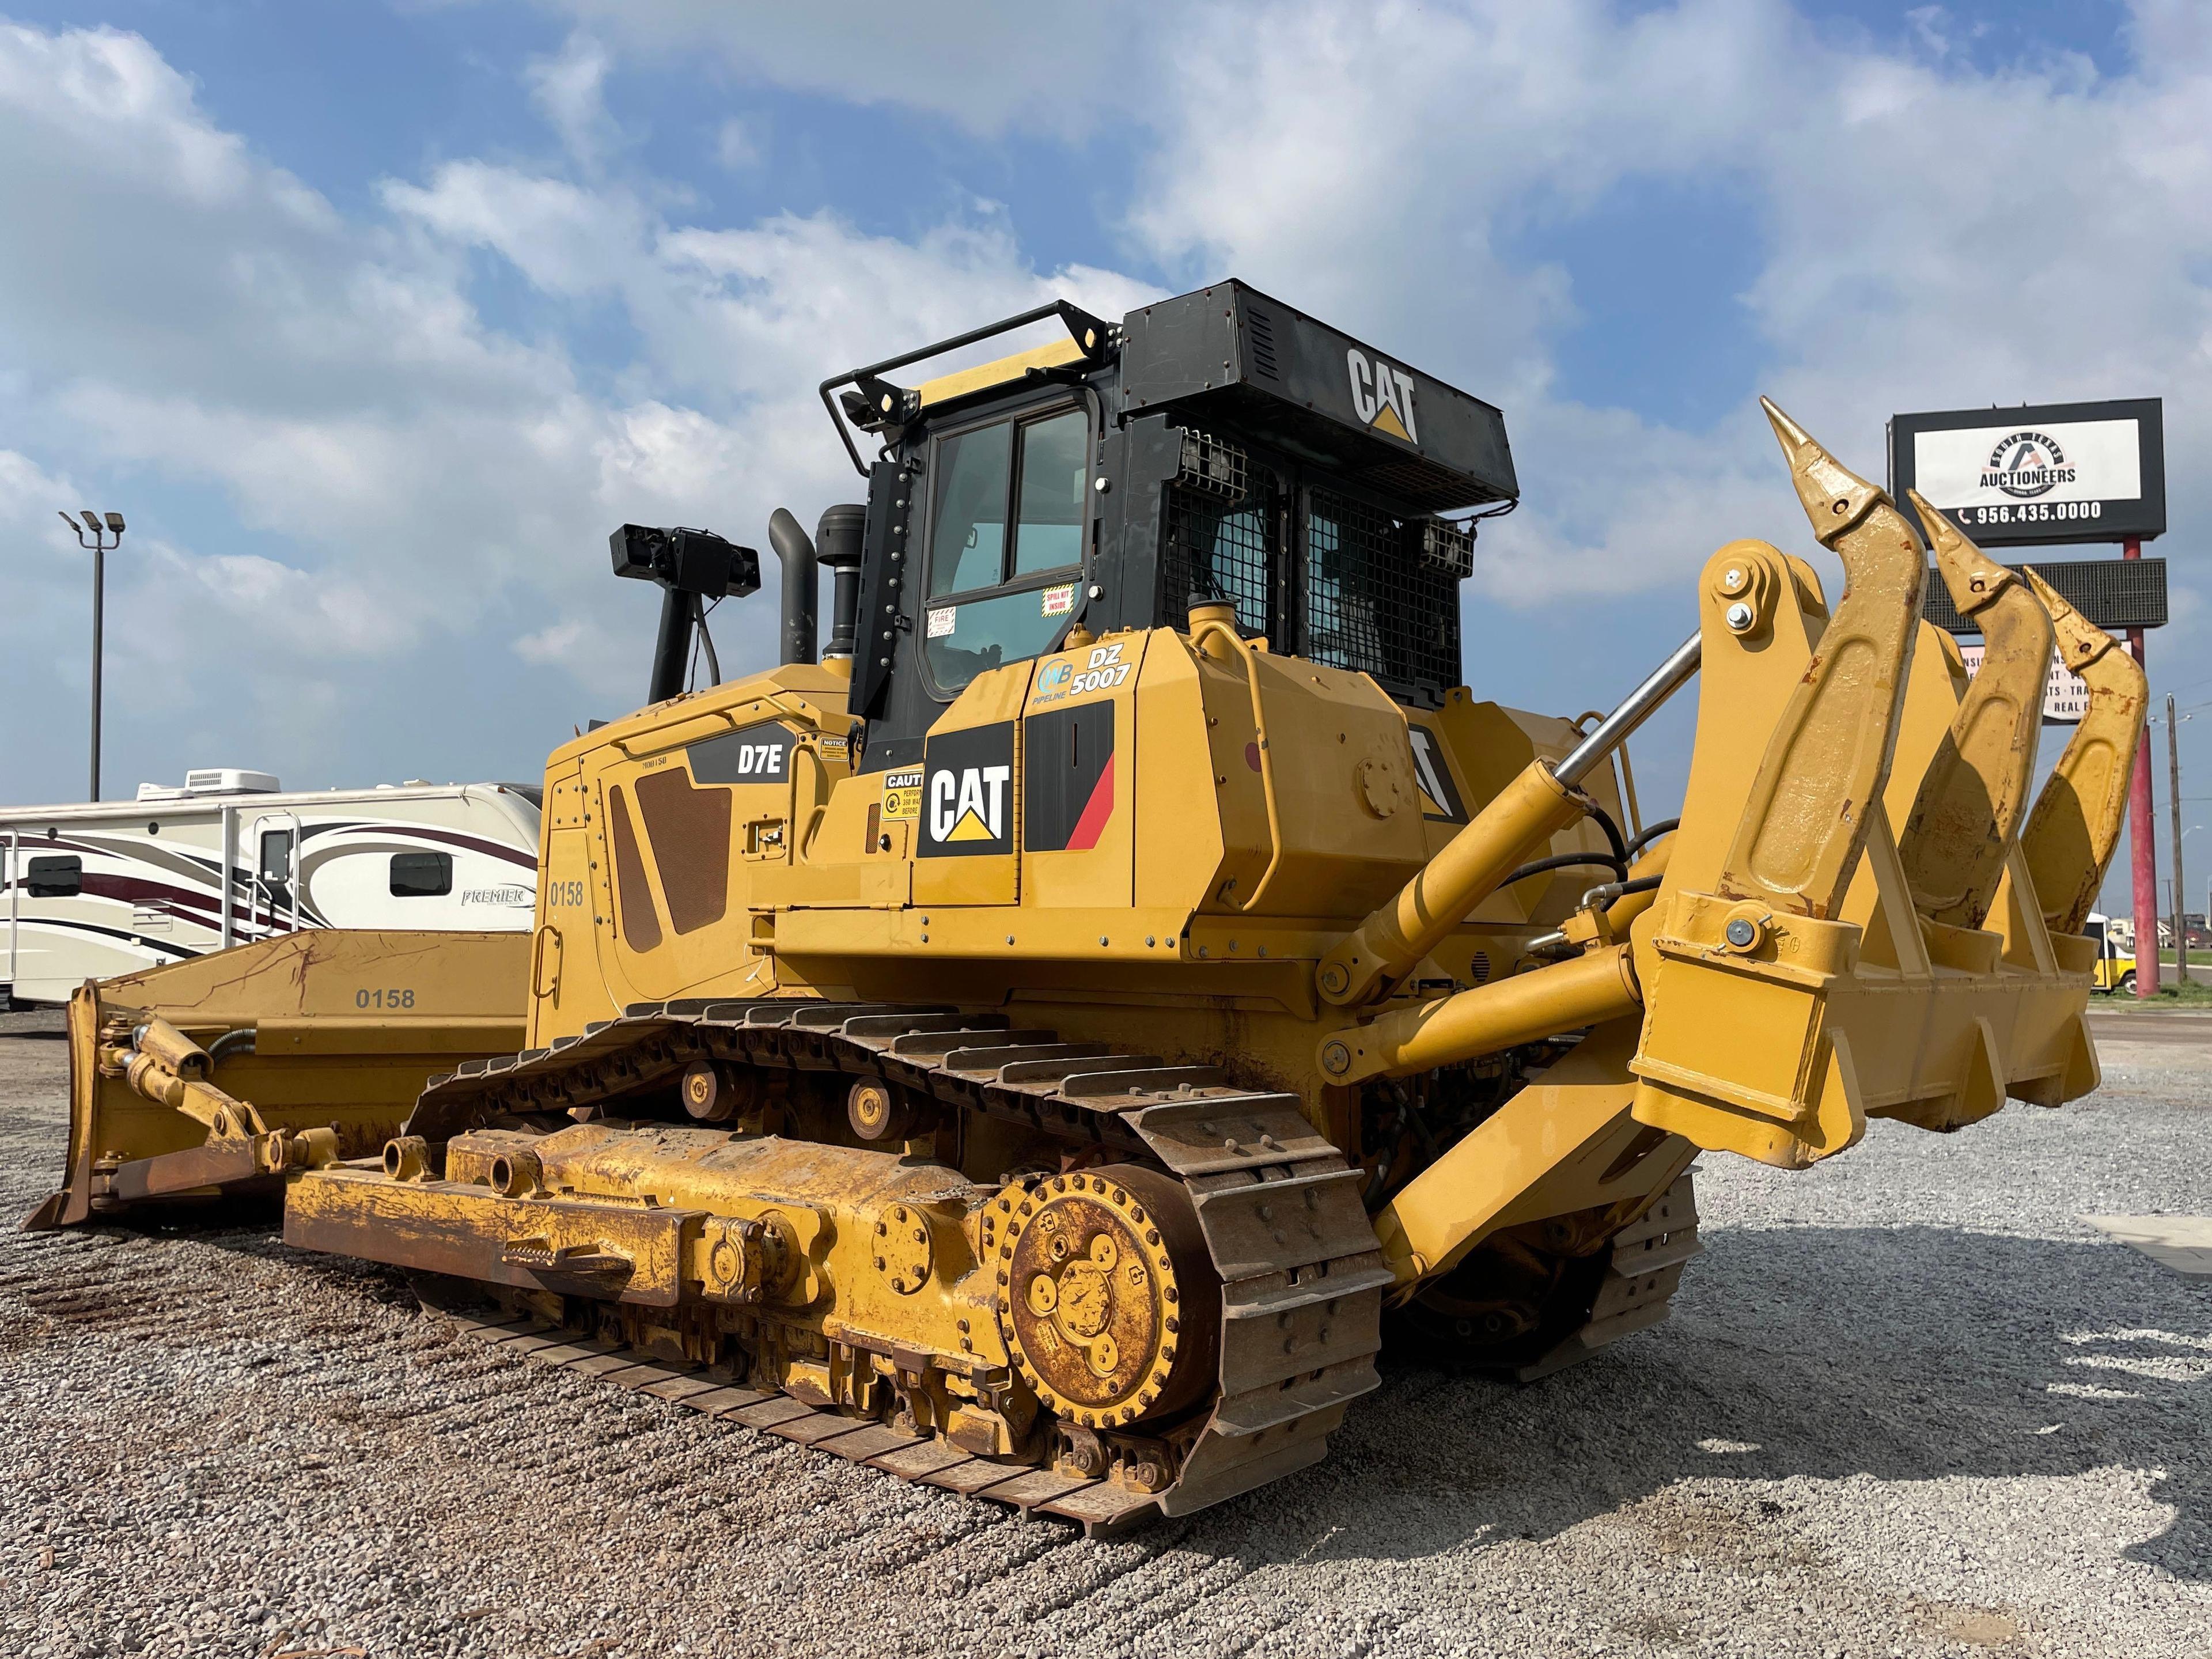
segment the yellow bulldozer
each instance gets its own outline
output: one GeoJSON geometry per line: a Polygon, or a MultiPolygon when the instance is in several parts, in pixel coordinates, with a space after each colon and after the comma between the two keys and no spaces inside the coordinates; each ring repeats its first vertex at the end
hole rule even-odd
{"type": "Polygon", "coordinates": [[[299,934],[83,988],[70,1008],[72,1114],[64,1182],[27,1224],[64,1226],[256,1191],[280,1193],[289,1243],[393,1265],[487,1340],[912,1480],[1109,1530],[1221,1502],[1310,1463],[1376,1376],[1384,1340],[1532,1379],[1658,1321],[1698,1244],[1690,1165],[1701,1148],[1799,1170],[1853,1146],[1875,1116],[1948,1132],[2019,1101],[2056,1107],[2099,1082],[2085,1012],[2097,946],[2080,931],[2114,847],[2145,699],[2140,667],[2039,580],[1992,563],[1923,501],[1914,519],[1768,405],[1803,511],[1847,574],[1833,602],[1806,561],[1752,539],[1721,545],[1696,580],[1696,629],[1609,713],[1565,720],[1481,702],[1462,684],[1460,594],[1480,525],[1519,495],[1500,411],[1237,282],[1103,319],[1062,302],[834,378],[821,392],[867,501],[830,508],[813,538],[780,511],[768,537],[784,568],[778,666],[685,691],[707,601],[758,588],[759,555],[704,531],[622,527],[614,566],[664,590],[648,707],[565,744],[548,760],[533,935],[299,934]],[[1678,820],[1642,817],[1626,740],[1697,674],[1696,744],[1678,820]],[[2041,686],[2052,648],[2091,688],[2088,712],[2031,811],[2041,686]],[[1988,641],[1978,677],[1922,615],[1928,536],[1939,575],[1988,641]],[[905,371],[1024,328],[1047,343],[925,380],[905,371]],[[818,569],[835,573],[831,639],[817,658],[818,569]]]}

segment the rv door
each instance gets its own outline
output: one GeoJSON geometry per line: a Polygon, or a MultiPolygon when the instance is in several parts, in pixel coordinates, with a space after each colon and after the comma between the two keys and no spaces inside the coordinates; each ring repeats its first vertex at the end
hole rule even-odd
{"type": "Polygon", "coordinates": [[[262,815],[255,819],[255,843],[257,849],[254,889],[257,908],[266,906],[265,933],[277,931],[279,907],[289,909],[289,931],[298,931],[301,916],[300,872],[301,828],[295,814],[285,811],[262,815]]]}

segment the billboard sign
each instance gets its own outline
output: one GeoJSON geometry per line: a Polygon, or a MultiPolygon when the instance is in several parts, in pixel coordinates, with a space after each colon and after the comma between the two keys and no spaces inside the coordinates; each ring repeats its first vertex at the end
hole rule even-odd
{"type": "Polygon", "coordinates": [[[1890,493],[1910,513],[1903,491],[1916,488],[1973,541],[1985,547],[2152,539],[2166,532],[2166,521],[2161,399],[2146,399],[1895,415],[1889,423],[1890,493]]]}
{"type": "MultiPolygon", "coordinates": [[[[2166,627],[2169,619],[2166,562],[2164,558],[2106,559],[2058,560],[2039,558],[2008,567],[2017,574],[2031,567],[2091,623],[2108,631],[2166,627]]],[[[1923,614],[1928,621],[1954,635],[1976,635],[1981,631],[1978,620],[1959,612],[1941,573],[1930,568],[1923,591],[1923,614]]]]}
{"type": "MultiPolygon", "coordinates": [[[[2042,717],[2045,725],[2079,724],[2087,707],[2088,690],[2086,683],[2062,665],[2054,653],[2045,683],[2042,717]]],[[[1979,642],[1961,644],[1959,648],[1970,678],[1978,672],[1983,659],[1984,647],[1979,642]]]]}

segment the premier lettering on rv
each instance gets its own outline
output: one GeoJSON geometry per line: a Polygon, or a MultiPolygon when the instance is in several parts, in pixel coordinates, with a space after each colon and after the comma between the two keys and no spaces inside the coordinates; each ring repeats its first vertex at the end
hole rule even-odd
{"type": "Polygon", "coordinates": [[[1363,351],[1355,347],[1347,349],[1346,359],[1354,410],[1360,421],[1410,442],[1419,443],[1414,404],[1414,380],[1411,374],[1377,357],[1371,362],[1363,351]]]}

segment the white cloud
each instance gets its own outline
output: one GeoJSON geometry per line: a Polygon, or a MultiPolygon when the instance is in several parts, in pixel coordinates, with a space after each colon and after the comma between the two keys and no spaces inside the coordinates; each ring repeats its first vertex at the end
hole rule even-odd
{"type": "MultiPolygon", "coordinates": [[[[811,516],[858,489],[813,397],[823,374],[1061,295],[1114,315],[1171,283],[1237,274],[1505,407],[1528,505],[1484,532],[1474,598],[1513,605],[1674,589],[1718,542],[1747,532],[1807,544],[1752,392],[1767,389],[1863,471],[1878,474],[1880,422],[1892,410],[1999,400],[2164,393],[2174,457],[2212,441],[2212,14],[2187,0],[2138,0],[2123,76],[2050,52],[1988,73],[1953,15],[1916,13],[1893,45],[1807,20],[1778,0],[1343,6],[1239,1],[1177,9],[992,4],[871,16],[672,0],[548,0],[574,27],[560,50],[520,69],[567,161],[465,155],[380,186],[379,215],[350,218],[204,113],[185,77],[134,35],[0,27],[0,220],[40,233],[0,239],[0,409],[22,413],[33,495],[111,466],[224,493],[253,551],[170,538],[140,579],[210,628],[254,605],[298,672],[416,661],[493,638],[498,663],[614,700],[636,694],[653,595],[610,590],[599,546],[622,519],[702,523],[754,540],[775,504],[811,516]],[[610,76],[696,75],[706,54],[728,76],[856,104],[891,104],[1012,144],[1045,134],[1134,157],[1127,200],[1101,202],[1140,276],[1042,262],[1006,210],[977,201],[895,236],[829,210],[719,222],[644,165],[606,108],[610,76]],[[1643,185],[1717,182],[1757,224],[1759,264],[1739,302],[1761,381],[1710,432],[1577,402],[1562,382],[1560,339],[1579,320],[1577,270],[1532,261],[1527,241],[1643,185]],[[472,272],[501,260],[530,292],[533,333],[502,331],[477,307],[472,272]],[[579,368],[564,321],[615,309],[636,343],[624,362],[579,368]],[[159,259],[112,258],[114,225],[159,259]]],[[[751,111],[726,117],[711,155],[760,178],[764,131],[751,111]]],[[[2175,545],[2203,533],[2212,505],[2195,470],[2173,466],[2175,545]]],[[[765,647],[773,592],[723,624],[726,664],[765,647]]],[[[2204,614],[2184,599],[2161,650],[2189,649],[2204,614]]]]}
{"type": "MultiPolygon", "coordinates": [[[[43,234],[0,239],[0,391],[15,428],[40,436],[0,472],[16,550],[55,543],[52,500],[72,500],[46,455],[98,472],[220,492],[240,530],[266,547],[196,546],[148,518],[111,574],[111,675],[149,752],[162,753],[223,717],[292,756],[376,753],[348,709],[409,708],[432,745],[448,742],[424,684],[471,677],[471,651],[486,631],[524,643],[501,656],[568,678],[616,712],[638,694],[653,596],[610,590],[604,538],[623,520],[709,525],[755,542],[779,503],[808,518],[857,489],[812,392],[824,371],[1070,288],[1111,300],[1141,290],[1100,273],[1040,274],[987,205],[908,242],[862,234],[834,216],[781,216],[738,231],[672,222],[673,192],[653,180],[591,182],[465,159],[383,187],[384,221],[352,221],[202,112],[188,80],[136,35],[0,27],[0,219],[43,234]],[[620,302],[645,345],[604,391],[586,387],[557,330],[523,339],[490,325],[472,301],[471,255],[489,250],[553,302],[620,302]],[[115,226],[160,258],[118,258],[115,226]]],[[[80,606],[58,543],[35,571],[10,569],[10,621],[24,629],[21,672],[82,683],[82,650],[52,643],[80,606]]],[[[613,154],[598,93],[606,65],[580,40],[529,76],[573,151],[598,163],[613,154]]],[[[772,599],[719,619],[724,663],[759,660],[773,635],[772,599]]],[[[519,686],[467,714],[507,740],[545,724],[519,686]]],[[[546,745],[534,737],[518,745],[525,773],[546,745]]]]}
{"type": "Polygon", "coordinates": [[[535,103],[562,140],[571,156],[586,167],[595,169],[620,142],[620,131],[606,107],[604,93],[610,60],[605,50],[587,34],[573,33],[557,55],[532,60],[525,72],[535,103]]]}
{"type": "Polygon", "coordinates": [[[1082,136],[1143,94],[1147,82],[1139,70],[1162,31],[1179,28],[1183,11],[1164,12],[1127,0],[967,0],[958,6],[875,7],[863,15],[836,7],[729,3],[726,0],[540,0],[543,6],[661,69],[689,61],[702,48],[744,76],[854,104],[892,104],[926,110],[972,131],[996,137],[1019,125],[1082,136]]]}

